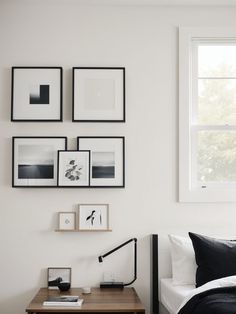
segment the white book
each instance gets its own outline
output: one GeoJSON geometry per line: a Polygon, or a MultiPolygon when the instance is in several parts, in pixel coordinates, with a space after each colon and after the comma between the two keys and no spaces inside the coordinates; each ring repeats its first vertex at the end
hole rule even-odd
{"type": "Polygon", "coordinates": [[[79,297],[77,296],[49,296],[48,299],[43,302],[43,306],[52,306],[56,307],[60,306],[65,307],[79,307],[82,305],[83,301],[83,299],[79,299],[79,297]]]}

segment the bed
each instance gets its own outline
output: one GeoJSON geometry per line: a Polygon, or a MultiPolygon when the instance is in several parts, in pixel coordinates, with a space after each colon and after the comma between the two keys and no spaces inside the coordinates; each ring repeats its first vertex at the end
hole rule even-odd
{"type": "Polygon", "coordinates": [[[151,282],[152,286],[151,303],[151,313],[156,314],[160,314],[160,307],[164,307],[166,313],[173,314],[203,314],[213,313],[216,314],[236,314],[236,240],[220,240],[196,234],[188,233],[192,241],[191,243],[194,249],[194,261],[197,262],[194,277],[197,281],[193,284],[182,284],[178,285],[173,283],[173,278],[159,279],[158,274],[158,235],[154,233],[151,237],[151,250],[152,254],[151,263],[151,282]],[[205,272],[204,266],[208,270],[205,272]]]}

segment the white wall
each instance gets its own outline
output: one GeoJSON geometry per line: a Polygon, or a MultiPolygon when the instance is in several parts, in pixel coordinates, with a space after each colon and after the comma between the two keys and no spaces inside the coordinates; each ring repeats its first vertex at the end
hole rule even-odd
{"type": "Polygon", "coordinates": [[[178,37],[177,27],[181,25],[236,26],[236,9],[232,7],[135,7],[81,6],[75,1],[70,0],[46,1],[8,0],[0,2],[0,201],[0,314],[23,314],[26,306],[38,289],[46,284],[46,267],[51,266],[71,266],[73,270],[72,279],[73,286],[98,285],[102,278],[103,271],[111,269],[116,271],[118,279],[128,279],[131,268],[131,254],[128,248],[121,253],[106,259],[103,265],[98,265],[97,256],[128,238],[136,236],[138,240],[138,278],[135,285],[145,306],[149,308],[150,265],[149,234],[158,232],[161,236],[161,276],[169,274],[171,268],[164,263],[168,259],[166,234],[171,233],[185,234],[189,230],[210,234],[235,235],[235,221],[236,215],[235,204],[181,204],[177,203],[178,177],[178,37]],[[68,136],[70,148],[75,148],[75,138],[79,135],[126,135],[126,189],[11,189],[11,136],[46,136],[61,135],[68,136]],[[83,124],[71,122],[71,66],[126,66],[127,110],[127,124],[83,124]],[[64,123],[10,123],[10,69],[12,65],[27,66],[64,66],[64,123]],[[110,202],[112,233],[84,233],[62,234],[53,231],[56,226],[57,211],[70,211],[76,209],[78,203],[110,202]]]}

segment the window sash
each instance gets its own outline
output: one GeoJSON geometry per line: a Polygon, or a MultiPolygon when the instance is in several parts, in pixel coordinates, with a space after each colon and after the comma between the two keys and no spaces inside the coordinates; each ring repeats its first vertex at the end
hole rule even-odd
{"type": "Polygon", "coordinates": [[[208,130],[225,131],[236,130],[236,125],[200,125],[197,120],[198,102],[198,93],[197,89],[198,83],[198,70],[196,54],[198,45],[214,45],[219,44],[236,45],[236,29],[227,27],[213,28],[215,27],[180,27],[179,32],[179,202],[236,202],[235,183],[230,182],[226,183],[208,182],[206,188],[199,185],[193,184],[192,175],[194,170],[196,176],[198,172],[194,168],[197,164],[192,157],[192,153],[197,159],[197,155],[193,149],[193,145],[197,150],[196,139],[197,132],[201,130],[208,130]]]}

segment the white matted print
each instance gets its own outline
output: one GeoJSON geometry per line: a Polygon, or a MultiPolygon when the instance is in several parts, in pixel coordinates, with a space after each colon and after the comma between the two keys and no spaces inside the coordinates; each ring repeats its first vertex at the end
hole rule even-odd
{"type": "Polygon", "coordinates": [[[57,154],[58,150],[63,150],[67,149],[67,137],[13,137],[13,187],[26,187],[37,186],[41,187],[52,186],[57,186],[57,154]]]}
{"type": "Polygon", "coordinates": [[[79,230],[108,230],[109,228],[109,205],[107,204],[80,204],[79,207],[79,230]]]}
{"type": "Polygon", "coordinates": [[[11,121],[23,121],[25,122],[30,121],[62,121],[62,67],[12,67],[12,104],[11,121]]]}
{"type": "Polygon", "coordinates": [[[57,267],[49,267],[48,270],[47,274],[48,288],[50,289],[57,288],[59,284],[59,283],[66,282],[71,283],[71,268],[57,267]]]}
{"type": "Polygon", "coordinates": [[[58,215],[59,220],[59,230],[75,230],[76,228],[76,213],[74,212],[59,212],[58,215]]]}
{"type": "Polygon", "coordinates": [[[125,68],[96,68],[74,67],[73,70],[73,121],[88,122],[125,122],[125,68]]]}
{"type": "Polygon", "coordinates": [[[78,145],[78,150],[90,150],[90,187],[124,187],[125,183],[124,173],[124,137],[77,137],[78,145]]]}
{"type": "Polygon", "coordinates": [[[90,151],[86,150],[81,151],[58,151],[58,186],[69,186],[73,187],[84,186],[89,186],[90,180],[90,151]]]}

